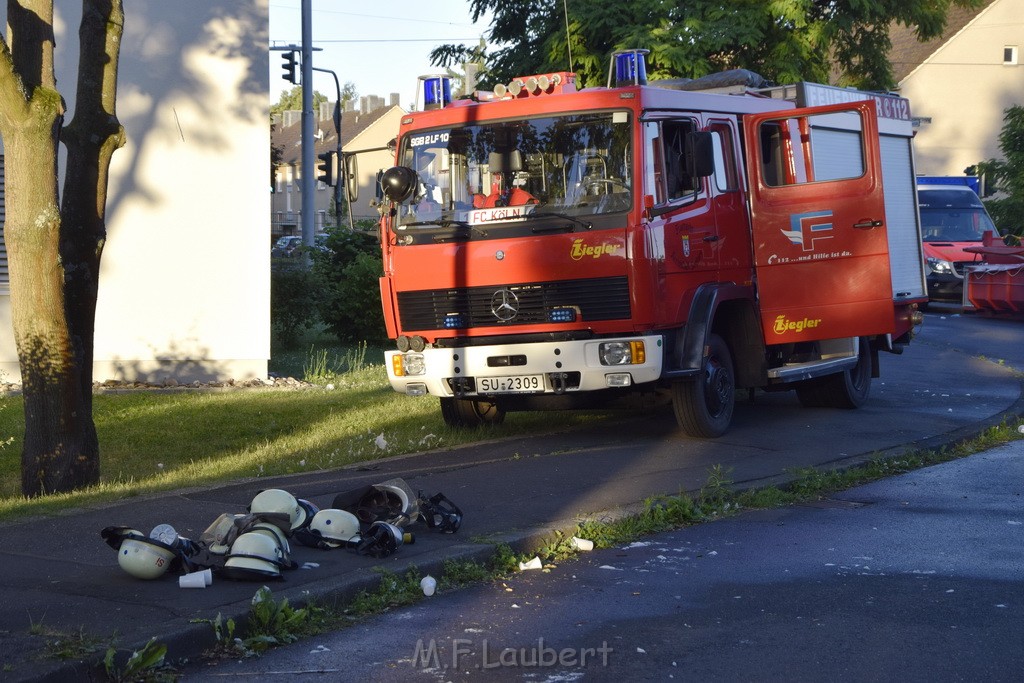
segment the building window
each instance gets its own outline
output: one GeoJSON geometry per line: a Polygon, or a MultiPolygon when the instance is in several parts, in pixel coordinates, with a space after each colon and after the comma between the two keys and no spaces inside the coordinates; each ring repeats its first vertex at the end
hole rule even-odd
{"type": "Polygon", "coordinates": [[[1003,65],[1018,65],[1018,46],[1005,46],[1003,49],[1003,65]]]}

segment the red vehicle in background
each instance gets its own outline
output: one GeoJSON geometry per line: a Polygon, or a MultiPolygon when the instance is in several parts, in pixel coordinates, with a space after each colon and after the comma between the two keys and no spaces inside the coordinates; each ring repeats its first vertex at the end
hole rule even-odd
{"type": "Polygon", "coordinates": [[[927,283],[929,300],[939,302],[962,303],[964,294],[964,279],[967,267],[984,263],[984,255],[964,249],[981,246],[986,231],[998,238],[999,233],[975,191],[966,185],[944,184],[919,184],[917,190],[920,212],[923,249],[927,267],[927,283]]]}
{"type": "Polygon", "coordinates": [[[577,90],[573,73],[539,74],[452,102],[447,77],[424,77],[424,110],[403,117],[397,139],[396,166],[383,173],[381,294],[387,328],[397,348],[385,354],[392,388],[411,396],[437,396],[446,423],[458,427],[500,422],[508,411],[595,407],[633,393],[660,394],[672,402],[680,428],[694,437],[717,437],[729,429],[737,390],[795,390],[805,406],[858,407],[866,401],[881,351],[899,353],[910,340],[926,296],[914,180],[911,121],[908,100],[806,83],[755,91],[756,75],[741,71],[690,82],[646,83],[642,49],[616,53],[608,86],[577,90]]]}

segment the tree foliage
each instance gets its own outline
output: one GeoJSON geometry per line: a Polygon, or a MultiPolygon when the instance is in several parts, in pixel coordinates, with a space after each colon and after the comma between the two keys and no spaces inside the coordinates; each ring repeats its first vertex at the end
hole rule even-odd
{"type": "Polygon", "coordinates": [[[20,0],[8,3],[8,42],[0,37],[0,130],[5,152],[5,240],[9,259],[11,316],[22,379],[25,416],[25,435],[22,456],[22,492],[28,496],[70,490],[99,481],[99,446],[92,414],[93,337],[100,261],[106,237],[105,212],[108,168],[113,152],[124,144],[124,132],[115,114],[117,72],[123,23],[122,0],[83,0],[78,75],[74,118],[64,126],[64,101],[56,86],[54,66],[54,0],[20,0]],[[58,146],[63,143],[67,151],[63,193],[58,193],[58,146]]]}
{"type": "MultiPolygon", "coordinates": [[[[561,0],[468,0],[474,22],[491,12],[490,42],[505,46],[490,55],[489,71],[497,84],[519,75],[571,70],[577,73],[585,87],[605,85],[610,54],[617,49],[649,48],[648,78],[697,77],[725,69],[746,67],[777,83],[804,80],[829,83],[835,66],[838,84],[870,89],[887,89],[895,85],[888,57],[890,27],[895,23],[914,27],[918,38],[925,41],[942,33],[950,6],[977,7],[985,0],[730,0],[677,0],[567,0],[568,22],[561,0]]],[[[444,45],[431,52],[432,63],[443,66],[466,60],[474,49],[463,45],[444,45]]]]}
{"type": "Polygon", "coordinates": [[[985,201],[986,205],[996,224],[1002,232],[1016,235],[1018,239],[1024,238],[1024,106],[1016,105],[1005,110],[1003,127],[999,137],[999,145],[1004,158],[1000,160],[992,159],[979,164],[979,172],[983,174],[989,190],[1000,192],[1003,196],[985,201]]]}

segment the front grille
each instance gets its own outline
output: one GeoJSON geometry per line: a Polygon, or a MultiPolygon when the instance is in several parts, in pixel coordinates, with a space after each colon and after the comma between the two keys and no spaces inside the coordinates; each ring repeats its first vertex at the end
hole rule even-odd
{"type": "Polygon", "coordinates": [[[503,288],[498,285],[481,287],[401,292],[397,295],[402,331],[444,329],[446,316],[461,316],[457,328],[529,325],[548,322],[548,311],[555,308],[574,307],[579,309],[579,320],[587,322],[630,318],[631,312],[627,277],[617,277],[508,285],[503,287],[512,293],[518,305],[517,313],[507,321],[500,320],[492,311],[492,303],[503,288]]]}

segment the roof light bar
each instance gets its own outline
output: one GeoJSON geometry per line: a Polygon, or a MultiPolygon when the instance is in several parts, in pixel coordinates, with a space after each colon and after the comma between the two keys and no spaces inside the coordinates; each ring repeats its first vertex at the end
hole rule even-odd
{"type": "Polygon", "coordinates": [[[442,108],[451,103],[451,79],[446,75],[425,75],[419,77],[420,83],[420,92],[423,98],[423,111],[438,109],[442,108]]]}
{"type": "Polygon", "coordinates": [[[621,87],[647,84],[647,80],[645,60],[645,55],[649,54],[649,49],[630,49],[617,51],[613,53],[609,70],[608,87],[621,87]]]}

